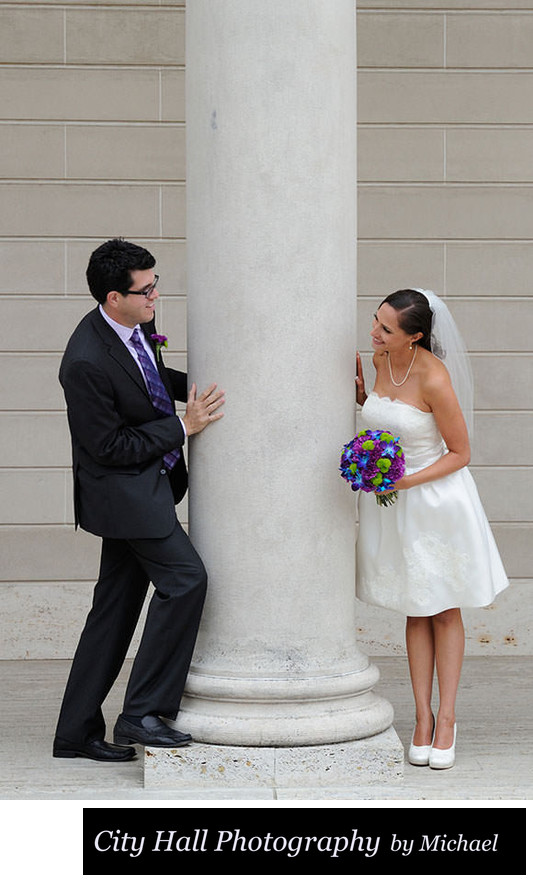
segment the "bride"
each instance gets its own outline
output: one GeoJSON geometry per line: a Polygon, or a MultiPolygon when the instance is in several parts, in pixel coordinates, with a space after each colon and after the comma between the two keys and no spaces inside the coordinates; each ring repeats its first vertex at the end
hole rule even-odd
{"type": "Polygon", "coordinates": [[[485,607],[509,584],[473,480],[468,470],[473,404],[470,363],[461,338],[445,303],[432,292],[409,288],[389,295],[379,306],[374,316],[371,335],[376,375],[373,391],[366,393],[359,352],[357,356],[357,402],[362,405],[360,429],[386,430],[398,437],[405,454],[406,472],[393,488],[398,491],[397,501],[389,507],[378,506],[372,494],[360,493],[357,550],[357,596],[364,601],[406,614],[406,644],[417,718],[408,755],[410,763],[446,769],[454,765],[456,733],[455,704],[464,652],[464,634],[461,607],[485,607]],[[431,707],[433,676],[436,668],[439,691],[439,708],[435,719],[431,707]]]}

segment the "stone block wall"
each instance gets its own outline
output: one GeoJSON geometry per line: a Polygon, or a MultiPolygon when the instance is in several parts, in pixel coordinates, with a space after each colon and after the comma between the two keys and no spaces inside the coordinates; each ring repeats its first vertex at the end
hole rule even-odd
{"type": "MultiPolygon", "coordinates": [[[[186,363],[185,135],[185,3],[178,0],[18,0],[0,5],[0,201],[0,293],[4,317],[0,333],[1,397],[0,531],[2,544],[0,658],[70,658],[84,619],[98,565],[98,539],[73,529],[69,437],[57,371],[62,350],[76,322],[93,304],[83,279],[88,256],[99,243],[116,234],[141,242],[157,256],[162,298],[158,312],[158,328],[170,337],[169,364],[183,368],[186,363]]],[[[429,287],[446,296],[473,352],[477,413],[473,471],[513,584],[494,609],[468,615],[469,653],[523,654],[532,650],[529,615],[532,565],[529,437],[532,425],[533,368],[530,356],[533,170],[530,146],[533,135],[532,77],[530,59],[533,0],[359,0],[358,7],[359,61],[359,345],[368,364],[367,327],[378,298],[405,284],[429,287]]],[[[371,653],[403,652],[402,619],[360,606],[360,642],[371,653]]]]}
{"type": "Polygon", "coordinates": [[[169,363],[182,369],[186,363],[185,180],[185,3],[174,0],[104,0],[0,3],[0,200],[0,290],[4,318],[0,344],[2,418],[0,432],[3,454],[0,470],[0,529],[2,544],[0,658],[70,658],[87,611],[98,566],[99,539],[74,530],[69,439],[62,392],[57,379],[61,353],[77,321],[95,305],[84,281],[89,253],[103,241],[115,235],[139,241],[156,255],[163,296],[158,313],[159,328],[169,336],[169,363]]]}

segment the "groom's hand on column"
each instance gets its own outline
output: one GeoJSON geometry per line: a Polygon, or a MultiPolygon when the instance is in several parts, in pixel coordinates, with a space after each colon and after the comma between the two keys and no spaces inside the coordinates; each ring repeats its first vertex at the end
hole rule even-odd
{"type": "Polygon", "coordinates": [[[185,415],[183,419],[188,436],[198,433],[205,429],[209,424],[222,418],[224,414],[221,412],[216,412],[225,401],[223,391],[218,389],[215,383],[212,384],[197,397],[197,390],[196,383],[193,383],[188,397],[185,415]]]}

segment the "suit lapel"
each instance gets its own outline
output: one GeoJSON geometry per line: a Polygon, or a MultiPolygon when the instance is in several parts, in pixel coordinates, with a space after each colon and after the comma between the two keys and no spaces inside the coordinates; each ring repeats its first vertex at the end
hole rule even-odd
{"type": "Polygon", "coordinates": [[[107,323],[100,313],[98,307],[93,313],[93,323],[105,346],[109,354],[126,372],[130,377],[149,398],[149,394],[144,379],[138,366],[122,341],[115,332],[107,323]]]}
{"type": "MultiPolygon", "coordinates": [[[[119,364],[146,395],[150,398],[143,375],[135,360],[119,337],[102,316],[98,307],[92,312],[94,325],[108,351],[109,355],[119,364]]],[[[161,358],[158,358],[154,341],[151,338],[151,333],[155,333],[155,325],[153,321],[147,324],[141,325],[141,329],[154,353],[159,374],[172,402],[174,398],[174,393],[168,375],[161,358]]]]}
{"type": "Polygon", "coordinates": [[[155,322],[151,321],[152,322],[140,326],[154,354],[158,372],[172,402],[174,399],[174,393],[166,370],[162,360],[161,354],[158,356],[156,344],[151,337],[151,333],[156,333],[155,326],[155,322]]]}

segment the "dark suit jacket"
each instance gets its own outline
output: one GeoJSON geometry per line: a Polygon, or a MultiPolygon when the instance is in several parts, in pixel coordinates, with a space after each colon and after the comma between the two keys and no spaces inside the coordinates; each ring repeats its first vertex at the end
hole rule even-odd
{"type": "MultiPolygon", "coordinates": [[[[170,534],[176,522],[175,505],[184,496],[187,486],[187,474],[183,455],[168,475],[163,460],[164,454],[184,444],[184,433],[180,420],[175,416],[162,416],[153,406],[139,368],[124,344],[104,319],[97,308],[84,317],[70,338],[61,363],[59,377],[65,393],[73,454],[75,525],[97,535],[112,538],[161,538],[170,534]]],[[[159,358],[159,372],[172,400],[187,401],[187,375],[165,367],[159,358]]],[[[141,326],[147,337],[156,330],[152,322],[141,326]]]]}

